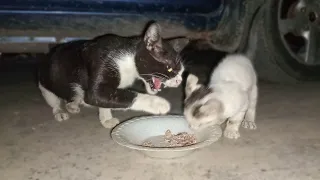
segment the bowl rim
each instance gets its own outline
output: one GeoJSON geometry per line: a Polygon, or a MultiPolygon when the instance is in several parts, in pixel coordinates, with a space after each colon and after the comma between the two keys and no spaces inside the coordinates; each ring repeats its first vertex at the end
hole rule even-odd
{"type": "Polygon", "coordinates": [[[137,121],[154,118],[183,118],[184,120],[184,116],[178,115],[166,115],[158,116],[160,115],[156,115],[154,116],[150,116],[136,117],[119,124],[112,130],[111,135],[112,139],[118,144],[125,147],[137,150],[144,151],[162,151],[160,152],[169,151],[181,151],[192,150],[205,147],[208,146],[214,142],[218,141],[222,135],[222,130],[220,126],[218,125],[213,125],[208,127],[210,135],[207,139],[201,142],[197,143],[193,145],[181,147],[162,147],[164,148],[158,147],[147,147],[139,145],[134,144],[129,142],[125,139],[120,136],[119,133],[123,127],[127,126],[132,123],[137,121]]]}

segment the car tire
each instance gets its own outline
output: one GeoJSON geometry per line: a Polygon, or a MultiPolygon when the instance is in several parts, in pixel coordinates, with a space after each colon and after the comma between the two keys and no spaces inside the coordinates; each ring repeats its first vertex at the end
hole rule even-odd
{"type": "Polygon", "coordinates": [[[273,82],[286,83],[293,83],[301,81],[314,80],[320,80],[320,66],[308,66],[297,61],[294,56],[292,56],[286,48],[282,40],[281,39],[281,35],[278,26],[278,8],[280,4],[278,0],[268,0],[260,9],[254,20],[250,33],[249,44],[253,41],[252,39],[256,38],[255,45],[254,47],[248,47],[254,49],[253,62],[257,72],[259,79],[273,82]]]}

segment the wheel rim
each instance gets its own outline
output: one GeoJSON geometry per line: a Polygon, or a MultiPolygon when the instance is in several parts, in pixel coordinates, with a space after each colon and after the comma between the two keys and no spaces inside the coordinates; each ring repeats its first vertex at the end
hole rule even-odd
{"type": "Polygon", "coordinates": [[[278,8],[278,23],[279,31],[281,36],[281,40],[285,47],[292,57],[300,63],[311,66],[320,65],[320,0],[280,0],[278,8]]]}

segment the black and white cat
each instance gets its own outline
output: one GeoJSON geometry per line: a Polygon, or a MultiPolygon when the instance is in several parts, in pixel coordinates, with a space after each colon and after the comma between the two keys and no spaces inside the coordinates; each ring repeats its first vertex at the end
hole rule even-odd
{"type": "Polygon", "coordinates": [[[166,114],[170,109],[170,103],[165,99],[155,95],[163,87],[177,87],[181,84],[184,68],[181,61],[180,51],[188,44],[189,40],[185,38],[163,39],[160,34],[160,26],[156,23],[152,23],[147,28],[143,36],[129,37],[123,37],[116,35],[105,35],[97,37],[91,40],[84,40],[71,42],[59,45],[52,49],[41,63],[39,70],[39,88],[46,102],[52,107],[54,116],[57,121],[67,120],[69,117],[68,113],[61,107],[63,99],[66,103],[66,110],[70,113],[80,113],[80,105],[89,106],[95,106],[99,108],[99,118],[103,126],[107,128],[111,128],[118,124],[119,120],[112,117],[111,109],[115,109],[143,111],[153,114],[166,114]],[[148,94],[139,93],[125,89],[135,83],[133,81],[141,79],[144,83],[148,94]]]}

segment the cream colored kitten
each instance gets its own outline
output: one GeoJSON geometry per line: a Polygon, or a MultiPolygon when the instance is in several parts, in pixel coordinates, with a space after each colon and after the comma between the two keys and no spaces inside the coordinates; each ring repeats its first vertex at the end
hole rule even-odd
{"type": "Polygon", "coordinates": [[[240,137],[239,131],[240,123],[245,128],[256,129],[255,119],[257,98],[258,91],[256,73],[249,59],[243,55],[239,54],[234,54],[232,55],[227,55],[217,67],[212,74],[208,88],[198,83],[198,78],[191,74],[187,77],[186,92],[186,97],[185,101],[184,114],[191,128],[195,130],[214,124],[221,124],[227,120],[227,125],[224,132],[224,136],[231,139],[236,139],[240,137]]]}

